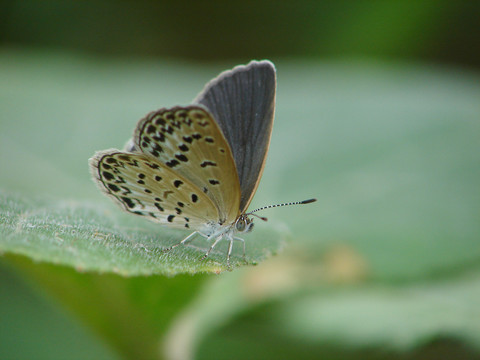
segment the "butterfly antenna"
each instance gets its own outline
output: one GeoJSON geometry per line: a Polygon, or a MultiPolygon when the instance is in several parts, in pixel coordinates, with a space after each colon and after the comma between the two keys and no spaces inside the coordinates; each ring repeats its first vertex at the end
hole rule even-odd
{"type": "Polygon", "coordinates": [[[317,201],[317,199],[313,198],[301,201],[285,203],[280,204],[270,205],[259,208],[256,209],[246,214],[246,215],[250,215],[255,216],[259,218],[264,221],[265,221],[269,220],[265,217],[260,216],[256,214],[254,214],[255,212],[271,208],[278,207],[288,206],[293,205],[308,204],[317,201]]]}

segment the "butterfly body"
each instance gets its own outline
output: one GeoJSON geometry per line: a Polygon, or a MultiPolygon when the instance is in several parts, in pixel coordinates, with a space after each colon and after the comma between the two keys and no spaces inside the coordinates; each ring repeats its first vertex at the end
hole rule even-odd
{"type": "Polygon", "coordinates": [[[200,235],[214,242],[203,258],[209,254],[218,242],[225,238],[230,242],[226,261],[229,265],[234,240],[242,241],[245,257],[245,242],[236,235],[252,231],[253,222],[246,212],[261,178],[269,145],[274,115],[276,78],[274,65],[268,61],[253,61],[248,65],[236,67],[221,74],[209,83],[197,97],[192,105],[161,109],[150,113],[138,122],[131,140],[124,151],[113,149],[97,152],[90,160],[91,173],[99,188],[124,210],[133,214],[145,217],[152,221],[174,228],[193,230],[193,233],[167,250],[191,240],[194,236],[200,235]]]}

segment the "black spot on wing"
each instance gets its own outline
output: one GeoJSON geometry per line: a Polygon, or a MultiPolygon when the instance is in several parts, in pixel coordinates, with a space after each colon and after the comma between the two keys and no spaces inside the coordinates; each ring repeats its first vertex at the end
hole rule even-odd
{"type": "Polygon", "coordinates": [[[104,172],[103,170],[102,175],[105,179],[109,181],[114,179],[114,175],[112,173],[105,171],[104,172]]]}
{"type": "Polygon", "coordinates": [[[181,151],[186,152],[189,150],[188,146],[184,144],[179,145],[178,147],[181,151]]]}
{"type": "Polygon", "coordinates": [[[186,110],[177,110],[175,114],[178,117],[183,118],[187,117],[187,113],[186,110]]]}
{"type": "Polygon", "coordinates": [[[215,162],[209,161],[208,160],[203,162],[199,165],[203,168],[207,167],[208,166],[216,167],[218,165],[215,162]]]}
{"type": "Polygon", "coordinates": [[[184,123],[190,127],[191,127],[191,126],[193,122],[190,118],[186,117],[185,118],[184,120],[183,118],[184,123]]]}
{"type": "Polygon", "coordinates": [[[160,153],[164,152],[163,148],[159,145],[157,144],[153,144],[152,149],[151,151],[150,151],[153,156],[158,157],[160,153]]]}
{"type": "Polygon", "coordinates": [[[188,162],[188,158],[183,154],[176,154],[175,157],[179,160],[183,162],[188,162]]]}
{"type": "Polygon", "coordinates": [[[190,114],[193,119],[198,120],[203,120],[205,118],[204,113],[197,110],[198,111],[191,111],[190,114]]]}
{"type": "Polygon", "coordinates": [[[121,191],[119,190],[121,189],[117,186],[113,184],[109,184],[107,185],[109,189],[115,192],[121,191]]]}
{"type": "Polygon", "coordinates": [[[121,200],[130,208],[136,207],[135,206],[134,202],[130,199],[131,198],[126,197],[121,197],[121,200]]]}
{"type": "Polygon", "coordinates": [[[166,125],[166,121],[162,118],[161,117],[157,117],[155,120],[155,124],[160,126],[164,126],[166,125]]]}
{"type": "Polygon", "coordinates": [[[166,164],[168,167],[172,168],[180,164],[178,160],[174,159],[171,160],[166,162],[166,164]]]}
{"type": "Polygon", "coordinates": [[[154,125],[150,124],[147,128],[146,130],[147,134],[152,134],[156,132],[157,130],[157,129],[154,125]]]}
{"type": "Polygon", "coordinates": [[[130,160],[132,161],[128,162],[128,165],[136,167],[139,167],[138,162],[137,160],[130,160]]]}
{"type": "Polygon", "coordinates": [[[166,139],[164,134],[163,133],[159,133],[156,135],[152,136],[153,140],[154,140],[158,142],[165,142],[165,138],[166,139]]]}
{"type": "Polygon", "coordinates": [[[159,169],[160,166],[157,164],[149,162],[146,162],[146,165],[153,169],[159,169]]]}

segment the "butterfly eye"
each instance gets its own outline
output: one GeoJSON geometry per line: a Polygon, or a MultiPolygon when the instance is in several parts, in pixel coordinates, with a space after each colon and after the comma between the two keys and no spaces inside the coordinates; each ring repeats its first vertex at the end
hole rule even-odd
{"type": "Polygon", "coordinates": [[[246,220],[242,218],[237,221],[235,227],[236,225],[236,230],[239,232],[244,232],[246,227],[246,220]]]}

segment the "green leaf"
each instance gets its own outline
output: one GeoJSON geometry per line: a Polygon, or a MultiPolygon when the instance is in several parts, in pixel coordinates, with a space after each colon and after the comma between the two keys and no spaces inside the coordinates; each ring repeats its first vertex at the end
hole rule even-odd
{"type": "Polygon", "coordinates": [[[480,331],[478,303],[480,299],[480,274],[478,270],[448,279],[405,284],[363,283],[352,279],[353,286],[341,286],[331,277],[332,271],[339,271],[328,267],[295,262],[295,258],[282,255],[273,260],[262,264],[257,269],[243,269],[211,282],[187,308],[178,316],[165,340],[165,353],[167,358],[183,359],[198,358],[205,359],[212,358],[218,349],[223,349],[221,354],[228,358],[240,359],[253,350],[266,359],[275,359],[281,354],[293,356],[300,348],[308,359],[313,351],[317,358],[333,353],[337,356],[346,350],[385,349],[391,353],[406,354],[441,339],[452,354],[480,351],[480,331]]]}
{"type": "MultiPolygon", "coordinates": [[[[285,234],[283,227],[270,224],[287,224],[293,235],[286,252],[253,268],[245,268],[213,278],[197,298],[191,294],[192,302],[176,319],[165,342],[170,355],[183,351],[181,355],[208,354],[207,349],[225,354],[252,350],[240,340],[254,338],[289,347],[298,347],[304,329],[322,332],[329,343],[377,346],[385,343],[402,350],[438,336],[444,326],[451,337],[478,348],[478,339],[471,334],[478,329],[466,319],[474,319],[479,298],[476,284],[480,261],[479,235],[480,231],[480,154],[477,142],[480,134],[479,75],[428,66],[351,62],[320,63],[278,62],[278,91],[276,121],[266,168],[252,207],[316,197],[319,202],[302,207],[266,210],[269,223],[258,223],[253,233],[246,237],[249,260],[259,261],[262,253],[278,250],[285,234]],[[351,326],[343,313],[362,321],[358,309],[369,314],[368,334],[361,335],[361,326],[351,326]],[[399,325],[404,310],[407,315],[424,310],[426,329],[410,315],[399,325]],[[309,315],[324,314],[318,326],[305,324],[309,315]],[[249,323],[250,318],[260,318],[263,327],[260,331],[249,323]],[[291,326],[291,332],[279,332],[279,326],[291,326]],[[370,303],[382,310],[377,317],[370,303]],[[342,311],[332,310],[338,302],[342,311]],[[442,302],[443,293],[450,295],[442,302]],[[227,338],[232,333],[236,341],[227,338]]],[[[209,79],[233,64],[204,68],[161,62],[113,62],[32,52],[5,54],[0,59],[0,75],[9,81],[0,83],[1,130],[0,135],[0,183],[3,188],[1,249],[86,270],[113,271],[125,275],[225,270],[222,249],[204,264],[196,262],[208,245],[200,239],[191,246],[164,256],[159,250],[184,236],[122,213],[99,194],[89,177],[86,161],[96,150],[123,145],[138,118],[157,107],[188,103],[209,79]]],[[[155,348],[158,340],[150,329],[140,336],[127,329],[111,336],[118,347],[131,336],[130,349],[138,348],[138,336],[155,348]]],[[[320,337],[312,335],[302,343],[318,355],[322,349],[320,337]]],[[[127,304],[120,313],[136,314],[148,300],[127,304]]],[[[101,313],[105,312],[117,296],[106,294],[104,304],[89,304],[101,313]]],[[[155,318],[174,318],[163,302],[155,318]]],[[[74,294],[97,294],[86,286],[74,294]]],[[[178,278],[165,280],[160,284],[178,284],[178,278]]],[[[236,260],[241,261],[241,251],[236,249],[236,260]]],[[[121,284],[132,279],[114,280],[121,284]]],[[[33,277],[37,267],[31,264],[33,277]]]]}
{"type": "Polygon", "coordinates": [[[335,342],[341,339],[346,346],[361,347],[370,347],[387,346],[392,349],[401,350],[410,350],[437,337],[448,336],[459,339],[480,350],[480,309],[476,304],[480,297],[480,272],[466,274],[458,279],[398,286],[373,285],[360,288],[343,289],[335,292],[322,290],[309,294],[296,297],[270,308],[273,327],[282,330],[283,335],[305,343],[335,342]]]}
{"type": "Polygon", "coordinates": [[[37,287],[33,286],[19,276],[12,268],[0,262],[0,319],[0,359],[43,359],[47,360],[78,359],[119,359],[121,358],[88,328],[71,318],[70,314],[63,310],[58,303],[39,291],[37,287]]]}
{"type": "MultiPolygon", "coordinates": [[[[90,329],[98,338],[97,342],[107,344],[125,359],[133,359],[146,360],[159,358],[160,349],[158,343],[176,314],[194,298],[206,279],[213,275],[208,274],[192,276],[188,274],[177,275],[173,278],[164,276],[143,276],[125,277],[110,273],[100,274],[96,272],[79,272],[68,266],[61,266],[35,262],[23,256],[7,255],[0,259],[0,271],[4,262],[16,275],[16,287],[23,288],[26,281],[32,293],[23,300],[37,297],[44,298],[52,308],[59,308],[75,325],[70,328],[63,328],[64,336],[74,338],[78,333],[75,323],[90,329]]],[[[16,342],[10,342],[4,351],[15,351],[14,344],[20,342],[33,349],[38,346],[39,339],[43,339],[46,345],[57,342],[56,326],[46,327],[44,317],[51,316],[51,312],[47,311],[46,306],[35,306],[36,315],[32,316],[29,310],[19,314],[15,305],[18,301],[17,292],[12,290],[7,281],[0,281],[0,292],[5,302],[5,312],[16,316],[4,318],[9,320],[4,325],[6,329],[16,324],[27,323],[25,329],[38,327],[44,330],[38,333],[30,333],[28,337],[22,338],[20,330],[12,335],[16,342]]],[[[0,272],[1,280],[5,276],[0,272]]]]}
{"type": "MultiPolygon", "coordinates": [[[[193,245],[182,246],[165,253],[161,250],[176,243],[189,234],[149,224],[145,220],[123,215],[119,211],[109,210],[93,203],[70,201],[28,200],[0,192],[0,251],[24,255],[38,261],[44,261],[71,266],[82,271],[112,272],[126,276],[159,274],[172,275],[180,273],[210,272],[219,273],[227,269],[225,260],[226,244],[220,244],[205,261],[198,261],[210,245],[201,238],[193,241],[193,245]]],[[[249,239],[246,258],[250,265],[263,260],[268,251],[273,252],[281,246],[282,233],[271,226],[257,231],[249,239]]],[[[236,248],[236,253],[231,262],[232,267],[243,265],[242,249],[236,248]]]]}

